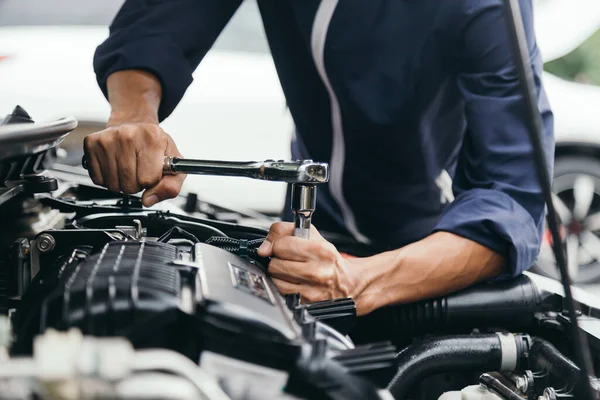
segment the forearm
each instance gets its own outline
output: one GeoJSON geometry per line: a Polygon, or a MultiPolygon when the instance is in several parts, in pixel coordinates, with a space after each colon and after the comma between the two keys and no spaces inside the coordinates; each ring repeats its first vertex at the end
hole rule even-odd
{"type": "Polygon", "coordinates": [[[446,232],[438,232],[426,238],[400,249],[361,259],[356,259],[354,267],[362,270],[361,275],[365,278],[360,293],[355,297],[359,314],[365,314],[375,309],[389,305],[416,301],[448,294],[462,289],[478,282],[490,279],[499,275],[507,265],[504,258],[491,250],[471,240],[446,232]]]}
{"type": "Polygon", "coordinates": [[[107,81],[107,85],[108,97],[111,108],[111,112],[108,125],[113,126],[125,123],[145,123],[158,124],[158,110],[160,105],[162,93],[161,85],[157,78],[151,74],[140,70],[126,70],[116,72],[110,75],[107,81]]]}

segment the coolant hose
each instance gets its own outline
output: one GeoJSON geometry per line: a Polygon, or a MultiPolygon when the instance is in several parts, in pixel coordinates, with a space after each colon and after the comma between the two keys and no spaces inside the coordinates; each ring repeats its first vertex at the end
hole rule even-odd
{"type": "Polygon", "coordinates": [[[540,377],[544,377],[547,381],[548,385],[566,392],[570,392],[577,386],[580,381],[580,371],[579,367],[557,350],[551,343],[539,338],[533,338],[529,359],[529,368],[540,377]]]}
{"type": "Polygon", "coordinates": [[[397,355],[396,360],[398,371],[387,387],[396,400],[402,400],[414,385],[423,379],[432,375],[445,372],[468,371],[480,372],[491,371],[509,371],[517,368],[525,363],[529,348],[530,338],[526,335],[484,334],[441,337],[424,340],[408,347],[397,355]]]}

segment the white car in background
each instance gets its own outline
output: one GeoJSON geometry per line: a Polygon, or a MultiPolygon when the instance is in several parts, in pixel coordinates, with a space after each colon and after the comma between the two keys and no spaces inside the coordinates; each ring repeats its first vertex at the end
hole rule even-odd
{"type": "MultiPolygon", "coordinates": [[[[543,79],[555,118],[556,151],[553,187],[556,208],[563,223],[562,232],[566,242],[568,265],[571,277],[575,283],[588,283],[600,281],[600,92],[600,86],[569,81],[545,72],[543,79]]],[[[538,45],[545,63],[557,60],[576,50],[592,37],[600,35],[600,0],[536,0],[535,26],[538,45]]],[[[559,277],[547,232],[534,270],[554,278],[559,277]]],[[[600,64],[593,67],[600,70],[600,64]]]]}
{"type": "MultiPolygon", "coordinates": [[[[174,138],[185,157],[238,160],[287,159],[293,126],[267,45],[255,0],[246,0],[194,74],[194,81],[178,108],[162,125],[174,138]]],[[[47,120],[68,115],[75,116],[81,123],[79,130],[70,137],[78,149],[82,135],[103,128],[110,109],[97,86],[92,67],[93,52],[108,34],[107,26],[124,0],[0,0],[0,113],[8,113],[17,104],[22,106],[37,120],[47,120]]],[[[567,226],[571,274],[576,281],[583,282],[600,279],[600,190],[600,87],[566,81],[545,72],[544,81],[555,115],[557,148],[554,187],[563,219],[570,222],[567,226]]],[[[538,42],[545,62],[562,57],[580,45],[600,28],[600,0],[538,0],[536,6],[536,27],[538,42]]],[[[201,198],[217,203],[275,214],[281,210],[284,201],[285,185],[238,178],[203,177],[188,177],[184,189],[198,192],[201,198]]],[[[553,258],[545,242],[537,267],[538,271],[556,277],[553,258]]],[[[75,153],[75,163],[81,155],[75,153]]]]}
{"type": "MultiPolygon", "coordinates": [[[[92,62],[95,49],[108,35],[108,25],[125,0],[0,0],[0,119],[19,104],[36,120],[49,120],[68,115],[80,120],[80,128],[68,138],[78,151],[72,153],[74,163],[81,158],[81,136],[104,128],[110,109],[96,82],[92,62]]],[[[255,0],[244,2],[194,74],[194,81],[177,109],[161,126],[174,138],[183,155],[191,158],[240,160],[290,159],[289,145],[293,126],[269,50],[255,0]]],[[[283,208],[285,184],[252,180],[244,178],[189,176],[183,191],[196,191],[204,201],[276,214],[283,208]]]]}

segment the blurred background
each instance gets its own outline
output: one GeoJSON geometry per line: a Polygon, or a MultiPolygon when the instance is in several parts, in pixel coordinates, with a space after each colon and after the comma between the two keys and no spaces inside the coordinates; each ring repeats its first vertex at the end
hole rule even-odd
{"type": "MultiPolygon", "coordinates": [[[[563,230],[569,258],[569,271],[574,281],[600,294],[600,0],[535,0],[536,35],[545,66],[543,79],[555,115],[556,157],[554,176],[555,201],[564,225],[563,230]]],[[[0,0],[0,115],[7,114],[18,104],[25,108],[35,120],[50,120],[65,116],[75,116],[81,124],[62,146],[67,150],[66,162],[75,165],[80,162],[82,141],[85,135],[103,129],[109,113],[108,105],[97,86],[91,60],[95,49],[108,36],[108,26],[124,0],[0,0]]],[[[269,51],[255,0],[245,0],[194,75],[194,81],[176,111],[162,125],[173,137],[186,157],[232,160],[288,159],[293,126],[269,51]]],[[[278,214],[284,203],[285,185],[244,179],[193,176],[187,179],[184,190],[197,192],[202,199],[227,206],[252,209],[271,214],[278,214]]],[[[535,270],[551,277],[558,277],[546,235],[535,270]]]]}

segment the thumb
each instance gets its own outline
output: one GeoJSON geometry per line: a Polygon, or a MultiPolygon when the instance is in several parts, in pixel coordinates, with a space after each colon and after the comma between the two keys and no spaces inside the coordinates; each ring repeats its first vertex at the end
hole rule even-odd
{"type": "Polygon", "coordinates": [[[146,207],[150,207],[158,203],[158,202],[176,197],[180,193],[184,180],[186,179],[186,175],[182,174],[176,175],[167,175],[162,178],[157,185],[145,191],[142,196],[142,204],[146,207]]]}

